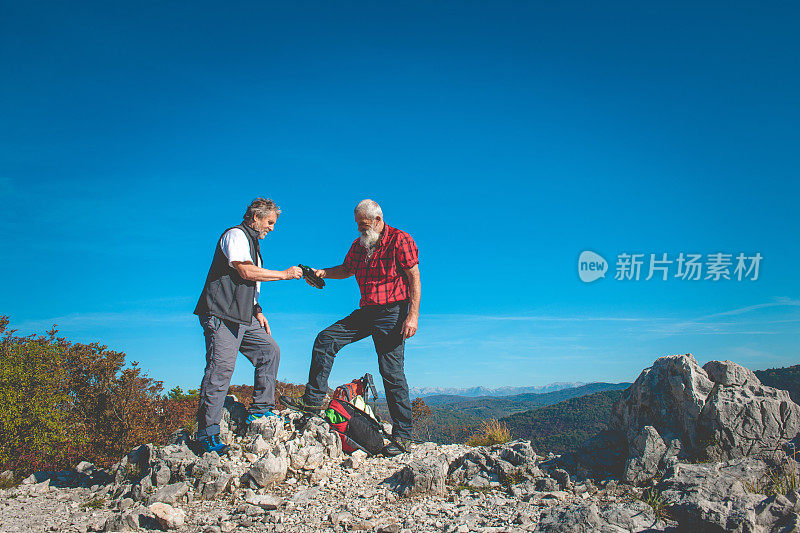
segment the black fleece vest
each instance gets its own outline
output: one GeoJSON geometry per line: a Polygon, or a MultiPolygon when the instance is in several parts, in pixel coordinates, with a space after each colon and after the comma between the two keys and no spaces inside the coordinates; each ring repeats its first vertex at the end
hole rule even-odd
{"type": "MultiPolygon", "coordinates": [[[[220,235],[204,287],[194,312],[198,315],[209,315],[247,325],[251,323],[253,312],[256,282],[243,279],[233,267],[229,266],[227,258],[221,248],[221,237],[220,235]]],[[[250,247],[250,254],[254,265],[262,264],[255,258],[261,259],[257,232],[244,223],[228,229],[238,228],[243,230],[248,240],[250,247]]]]}

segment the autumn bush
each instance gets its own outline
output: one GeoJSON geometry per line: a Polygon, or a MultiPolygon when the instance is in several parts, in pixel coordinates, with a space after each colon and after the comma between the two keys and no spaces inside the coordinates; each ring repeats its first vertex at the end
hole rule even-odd
{"type": "Polygon", "coordinates": [[[58,336],[55,328],[44,335],[16,336],[14,330],[8,330],[8,316],[0,318],[0,462],[0,470],[13,469],[19,476],[37,470],[66,468],[83,459],[107,466],[139,443],[163,441],[172,431],[193,419],[197,403],[195,398],[162,396],[163,383],[151,378],[134,362],[126,366],[124,353],[111,350],[97,343],[85,344],[71,342],[58,336]]]}
{"type": "MultiPolygon", "coordinates": [[[[126,365],[125,354],[96,343],[74,343],[58,336],[55,328],[44,335],[17,336],[15,330],[8,329],[9,317],[0,316],[0,458],[0,470],[11,469],[19,477],[38,470],[54,470],[71,467],[83,459],[107,467],[136,446],[149,442],[162,443],[178,428],[194,431],[199,391],[175,387],[163,395],[163,382],[151,378],[134,362],[126,365]]],[[[303,390],[302,386],[278,382],[276,386],[276,406],[279,395],[298,396],[303,390]]],[[[246,403],[252,399],[253,386],[232,386],[229,391],[246,403]]],[[[202,372],[202,364],[198,358],[198,379],[202,372]]]]}
{"type": "MultiPolygon", "coordinates": [[[[274,404],[278,410],[286,408],[279,401],[280,396],[295,397],[302,395],[305,390],[305,386],[277,381],[275,391],[274,404]]],[[[237,399],[249,407],[252,399],[254,388],[252,385],[230,385],[228,393],[237,397],[237,399]]]]}

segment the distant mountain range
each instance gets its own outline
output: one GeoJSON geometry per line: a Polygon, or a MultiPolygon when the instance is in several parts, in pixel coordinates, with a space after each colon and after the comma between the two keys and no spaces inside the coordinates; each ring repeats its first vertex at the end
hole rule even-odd
{"type": "MultiPolygon", "coordinates": [[[[432,418],[425,432],[440,443],[463,442],[473,432],[479,429],[480,422],[488,417],[497,418],[508,427],[513,438],[530,439],[535,449],[544,452],[565,453],[607,427],[613,405],[630,383],[609,384],[605,383],[591,383],[586,385],[545,394],[525,394],[502,398],[460,398],[449,396],[433,396],[425,398],[425,402],[431,406],[432,418]]],[[[787,390],[795,402],[800,402],[800,364],[789,367],[756,370],[755,374],[764,385],[787,390]]]]}
{"type": "Polygon", "coordinates": [[[489,388],[480,386],[464,388],[444,387],[413,387],[409,390],[411,399],[417,397],[424,398],[431,396],[453,396],[467,398],[472,398],[485,396],[496,397],[501,397],[510,396],[527,393],[544,393],[553,392],[565,389],[578,387],[586,383],[581,382],[556,382],[545,385],[520,387],[503,386],[496,388],[489,388]]]}
{"type": "MultiPolygon", "coordinates": [[[[463,437],[478,428],[481,422],[493,418],[502,419],[511,415],[553,405],[571,399],[607,391],[619,391],[628,387],[631,383],[604,383],[599,382],[543,393],[527,393],[503,397],[465,397],[445,395],[430,396],[423,399],[431,410],[431,421],[425,426],[426,437],[442,443],[463,442],[463,437]]],[[[515,428],[521,435],[524,431],[518,424],[515,428]]]]}

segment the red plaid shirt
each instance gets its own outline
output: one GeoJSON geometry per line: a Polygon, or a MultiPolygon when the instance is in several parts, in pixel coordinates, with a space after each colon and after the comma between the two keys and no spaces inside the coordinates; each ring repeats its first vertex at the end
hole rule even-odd
{"type": "Polygon", "coordinates": [[[343,262],[343,266],[350,274],[354,274],[361,292],[360,306],[379,305],[408,300],[408,285],[404,270],[412,268],[419,263],[417,246],[409,234],[386,225],[371,257],[367,257],[366,251],[357,238],[352,244],[343,262]]]}

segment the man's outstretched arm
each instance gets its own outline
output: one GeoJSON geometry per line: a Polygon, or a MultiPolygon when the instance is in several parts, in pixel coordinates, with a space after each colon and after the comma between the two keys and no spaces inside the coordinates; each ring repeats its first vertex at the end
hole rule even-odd
{"type": "Polygon", "coordinates": [[[404,338],[410,338],[417,332],[421,295],[421,281],[419,268],[418,264],[409,269],[405,269],[408,283],[409,293],[409,308],[407,317],[404,322],[402,332],[404,338]]]}
{"type": "Polygon", "coordinates": [[[279,271],[261,268],[256,266],[250,261],[233,261],[231,264],[237,271],[242,278],[251,281],[269,281],[299,279],[302,275],[302,270],[297,266],[293,266],[283,271],[279,271]]]}
{"type": "Polygon", "coordinates": [[[322,278],[337,279],[344,279],[349,277],[354,274],[351,272],[342,265],[337,265],[339,266],[330,267],[323,269],[315,270],[315,272],[318,276],[322,278]]]}

